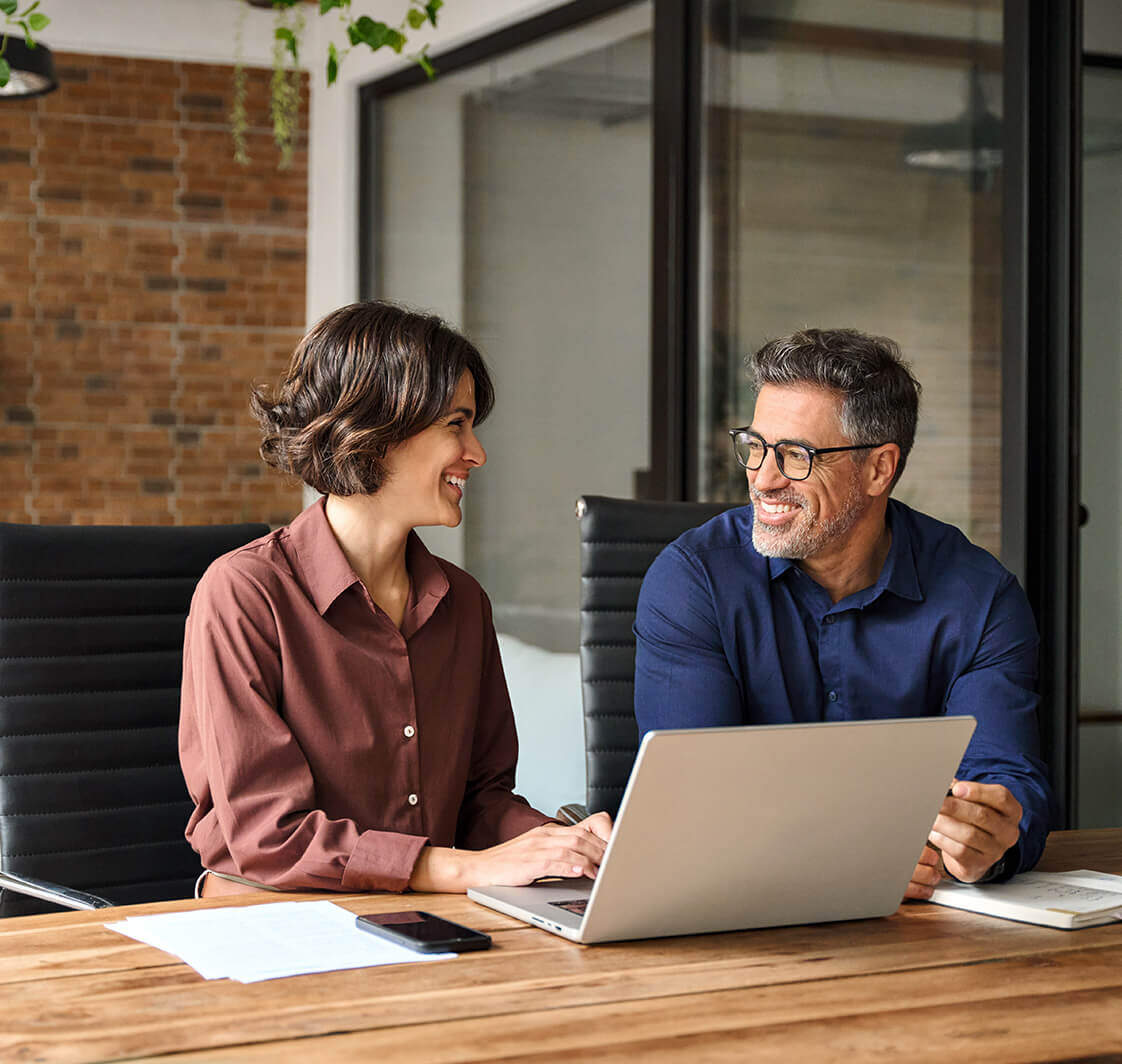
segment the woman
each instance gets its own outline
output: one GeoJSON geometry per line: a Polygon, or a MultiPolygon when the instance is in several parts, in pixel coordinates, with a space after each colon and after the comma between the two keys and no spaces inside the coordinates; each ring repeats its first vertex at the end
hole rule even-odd
{"type": "Polygon", "coordinates": [[[518,742],[487,598],[473,577],[429,553],[413,530],[418,525],[458,526],[469,478],[487,459],[474,430],[492,409],[493,386],[477,349],[438,319],[374,301],[343,307],[320,321],[303,339],[275,396],[259,388],[252,405],[264,433],[261,455],[272,467],[296,475],[326,496],[286,526],[215,561],[197,587],[187,624],[180,732],[181,764],[195,808],[185,832],[207,871],[202,896],[256,889],[362,891],[461,891],[476,884],[524,884],[546,875],[594,877],[611,828],[606,814],[563,827],[512,793],[518,742]]]}

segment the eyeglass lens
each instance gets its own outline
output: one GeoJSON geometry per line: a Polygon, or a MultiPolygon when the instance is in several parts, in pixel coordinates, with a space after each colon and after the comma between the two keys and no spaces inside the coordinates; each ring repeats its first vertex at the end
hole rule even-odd
{"type": "MultiPolygon", "coordinates": [[[[797,444],[782,443],[773,446],[780,471],[784,477],[794,480],[804,479],[809,475],[813,456],[807,449],[797,444]]],[[[760,438],[742,433],[736,436],[734,442],[737,460],[748,469],[755,471],[763,465],[767,447],[760,438]]]]}

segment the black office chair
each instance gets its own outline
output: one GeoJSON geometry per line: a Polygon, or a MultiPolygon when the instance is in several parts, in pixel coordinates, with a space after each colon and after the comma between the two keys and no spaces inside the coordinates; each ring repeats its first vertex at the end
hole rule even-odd
{"type": "MultiPolygon", "coordinates": [[[[712,503],[639,501],[587,495],[577,501],[581,543],[581,591],[580,650],[587,773],[587,812],[606,811],[615,818],[638,750],[639,736],[633,709],[634,691],[635,640],[632,628],[643,575],[662,549],[681,534],[730,508],[728,504],[712,503]]],[[[586,812],[576,804],[563,807],[564,818],[574,822],[586,812]]]]}
{"type": "Polygon", "coordinates": [[[189,897],[201,868],[183,833],[192,808],[178,763],[177,732],[184,623],[194,586],[212,559],[269,531],[265,524],[200,527],[87,527],[0,524],[0,917],[189,897]]]}

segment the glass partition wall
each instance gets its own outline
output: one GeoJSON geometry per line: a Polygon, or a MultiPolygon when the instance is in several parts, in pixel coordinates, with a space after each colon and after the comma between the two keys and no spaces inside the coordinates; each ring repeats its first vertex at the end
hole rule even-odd
{"type": "Polygon", "coordinates": [[[1122,758],[1122,488],[1119,457],[1122,452],[1122,206],[1122,58],[1101,59],[1084,67],[1083,80],[1082,371],[1081,483],[1084,506],[1079,545],[1081,556],[1079,684],[1079,828],[1113,827],[1122,822],[1122,791],[1117,784],[1122,758]]]}
{"type": "MultiPolygon", "coordinates": [[[[754,402],[743,360],[767,339],[805,327],[853,327],[897,339],[924,386],[919,434],[897,497],[962,529],[1021,577],[1041,627],[1042,741],[1062,802],[1073,811],[1078,590],[1072,591],[1078,404],[1074,333],[1079,272],[1070,236],[1080,191],[1067,155],[1080,110],[1073,68],[1081,0],[1027,5],[1010,0],[570,0],[442,57],[436,83],[397,74],[363,90],[366,152],[363,292],[435,309],[478,340],[495,371],[499,406],[482,434],[491,462],[469,485],[463,528],[425,534],[434,549],[476,573],[493,596],[499,629],[547,649],[574,650],[578,618],[577,543],[571,505],[581,493],[744,501],[747,488],[730,450],[726,429],[749,420],[754,402]]],[[[1118,655],[1106,653],[1118,596],[1101,584],[1086,588],[1085,633],[1101,633],[1085,652],[1085,686],[1084,710],[1112,703],[1118,655]]],[[[1095,497],[1082,551],[1109,525],[1109,503],[1095,497]]],[[[1117,396],[1116,375],[1083,395],[1088,410],[1117,396]]],[[[1090,484],[1118,463],[1089,470],[1086,457],[1114,451],[1083,438],[1084,476],[1090,484]]],[[[1117,203],[1109,157],[1090,179],[1117,203]]],[[[1096,227],[1085,235],[1110,242],[1117,232],[1096,227]]],[[[1098,273],[1096,292],[1115,275],[1098,273]]]]}
{"type": "Polygon", "coordinates": [[[431,549],[470,570],[491,595],[498,630],[549,650],[576,651],[579,612],[578,543],[573,504],[582,493],[631,496],[637,472],[649,466],[651,187],[651,3],[641,3],[439,76],[436,82],[378,96],[370,117],[376,150],[376,242],[367,294],[433,310],[464,330],[480,347],[495,379],[496,408],[479,433],[489,460],[468,482],[461,528],[422,530],[431,549]]]}
{"type": "Polygon", "coordinates": [[[750,421],[754,397],[745,375],[743,358],[770,338],[804,327],[851,327],[897,339],[924,387],[918,438],[896,497],[962,528],[973,540],[996,554],[1000,553],[1001,473],[1000,409],[1002,13],[1000,0],[969,3],[883,2],[830,3],[807,0],[762,4],[746,0],[706,0],[703,31],[701,294],[696,476],[700,498],[744,500],[744,476],[731,455],[726,428],[750,421]]]}

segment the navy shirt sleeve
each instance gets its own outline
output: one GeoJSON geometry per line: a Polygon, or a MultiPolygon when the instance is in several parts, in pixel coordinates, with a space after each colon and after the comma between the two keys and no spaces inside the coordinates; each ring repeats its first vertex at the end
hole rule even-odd
{"type": "Polygon", "coordinates": [[[948,692],[945,705],[946,714],[973,715],[979,723],[959,769],[960,779],[1005,785],[1023,807],[1020,830],[1018,871],[1032,868],[1041,857],[1048,830],[1052,800],[1045,767],[1039,758],[1036,681],[1038,635],[1026,596],[1013,577],[1008,575],[994,598],[972,661],[955,679],[948,692]]]}
{"type": "Polygon", "coordinates": [[[636,637],[635,714],[640,733],[657,728],[689,728],[744,724],[743,696],[725,653],[714,602],[705,573],[679,545],[673,544],[663,550],[649,569],[640,593],[634,630],[636,637]]]}

